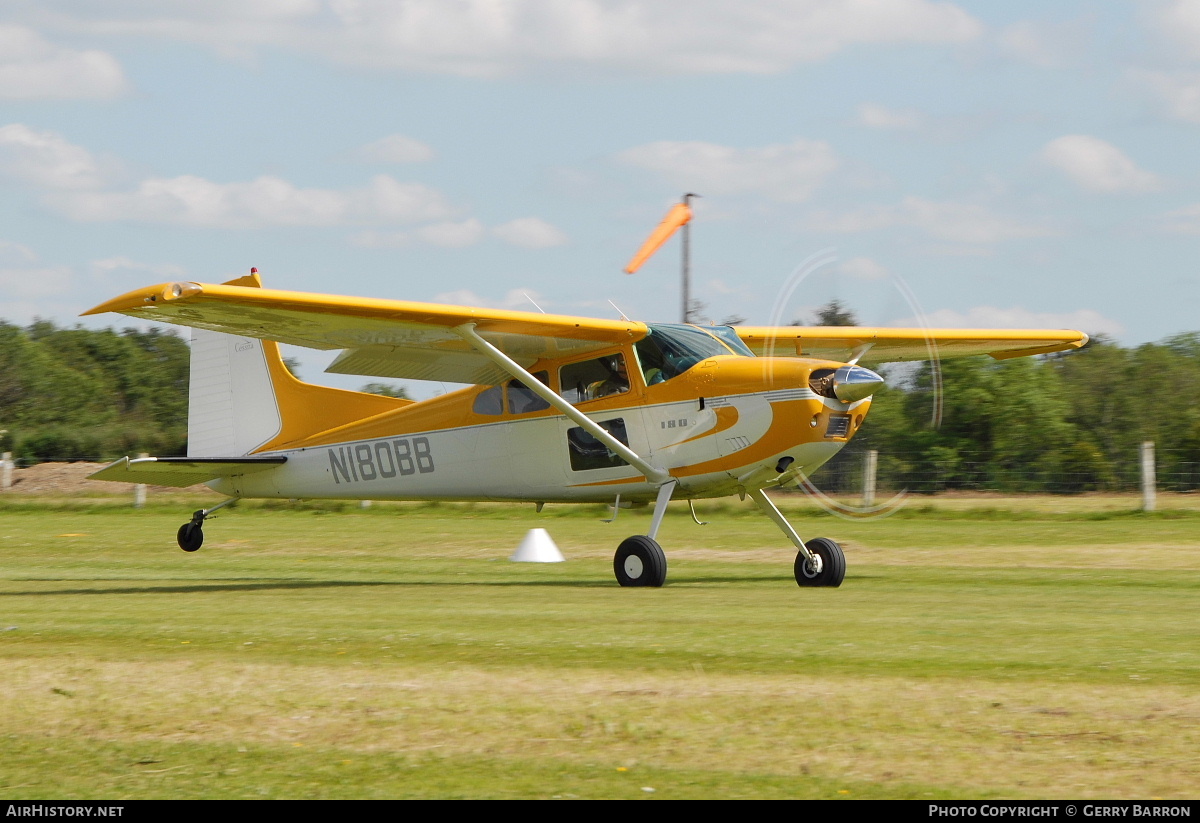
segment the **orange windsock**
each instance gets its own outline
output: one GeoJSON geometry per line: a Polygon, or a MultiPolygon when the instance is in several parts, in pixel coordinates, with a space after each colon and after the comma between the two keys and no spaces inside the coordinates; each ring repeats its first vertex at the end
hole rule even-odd
{"type": "Polygon", "coordinates": [[[690,221],[692,214],[690,207],[684,203],[677,202],[624,269],[627,274],[632,274],[660,247],[670,238],[677,229],[690,221]]]}

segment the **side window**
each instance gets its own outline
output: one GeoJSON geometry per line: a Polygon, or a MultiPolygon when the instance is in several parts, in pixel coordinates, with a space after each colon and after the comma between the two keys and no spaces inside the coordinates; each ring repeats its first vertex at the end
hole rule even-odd
{"type": "MultiPolygon", "coordinates": [[[[540,397],[518,380],[514,379],[507,384],[508,390],[508,406],[511,414],[523,414],[542,410],[550,407],[550,404],[540,397]]],[[[540,371],[532,375],[541,382],[549,386],[549,371],[540,371]]]]}
{"type": "Polygon", "coordinates": [[[473,410],[476,414],[485,415],[503,415],[503,386],[499,385],[485,390],[476,396],[473,405],[473,410]]]}
{"type": "MultiPolygon", "coordinates": [[[[566,433],[572,471],[579,471],[604,468],[609,468],[627,465],[626,461],[608,449],[604,444],[580,427],[573,427],[566,433]]],[[[597,423],[621,442],[628,446],[628,439],[624,420],[619,418],[597,423]]]]}
{"type": "Polygon", "coordinates": [[[571,404],[627,392],[630,387],[624,355],[617,353],[599,358],[563,366],[560,372],[561,395],[571,404]]]}

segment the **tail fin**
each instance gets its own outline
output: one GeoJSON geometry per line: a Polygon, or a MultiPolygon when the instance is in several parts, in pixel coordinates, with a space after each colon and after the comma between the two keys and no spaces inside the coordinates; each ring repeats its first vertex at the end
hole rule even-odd
{"type": "MultiPolygon", "coordinates": [[[[276,342],[195,329],[192,342],[188,426],[188,457],[234,457],[286,446],[327,430],[410,405],[411,401],[302,383],[287,370],[276,342]]],[[[256,274],[233,281],[229,285],[261,286],[256,274]]]]}

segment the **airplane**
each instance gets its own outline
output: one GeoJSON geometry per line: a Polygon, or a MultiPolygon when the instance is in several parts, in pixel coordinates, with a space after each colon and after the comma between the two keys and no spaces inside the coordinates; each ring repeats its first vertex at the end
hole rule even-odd
{"type": "Polygon", "coordinates": [[[186,552],[202,547],[204,521],[218,509],[243,498],[533,502],[539,512],[545,503],[607,503],[614,507],[654,505],[648,533],[623,539],[614,554],[614,574],[621,587],[661,587],[668,576],[666,556],[656,539],[669,501],[748,495],[795,546],[794,578],[801,587],[840,587],[847,567],[841,546],[829,538],[802,539],[765,491],[805,480],[846,445],[860,429],[883,378],[863,364],[987,354],[999,359],[1078,349],[1089,339],[1079,331],[826,327],[699,326],[680,323],[649,323],[266,289],[256,268],[250,274],[221,284],[171,282],[134,290],[83,313],[110,312],[193,327],[186,457],[122,458],[90,476],[94,479],[184,487],[203,482],[229,499],[198,511],[178,530],[177,543],[186,552]],[[340,352],[326,370],[331,373],[468,383],[470,387],[420,402],[308,384],[293,377],[280,356],[279,343],[340,352]]]}

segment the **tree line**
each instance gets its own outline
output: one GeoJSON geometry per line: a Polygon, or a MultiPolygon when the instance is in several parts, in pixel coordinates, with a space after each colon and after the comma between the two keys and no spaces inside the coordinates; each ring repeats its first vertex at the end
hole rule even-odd
{"type": "Polygon", "coordinates": [[[39,320],[24,328],[0,321],[0,431],[0,450],[12,452],[18,460],[113,457],[142,452],[164,455],[180,455],[186,452],[189,345],[172,331],[62,329],[49,321],[39,320]]]}
{"type": "Polygon", "coordinates": [[[940,362],[940,391],[933,368],[928,362],[906,372],[894,366],[881,368],[891,384],[876,395],[864,428],[831,470],[853,473],[854,462],[868,448],[879,451],[879,472],[892,486],[924,491],[980,489],[1069,492],[1129,489],[1139,484],[1139,447],[1143,441],[1155,441],[1160,486],[1181,491],[1200,487],[1200,334],[1190,333],[1127,349],[1101,336],[1079,350],[1046,356],[997,360],[979,356],[940,362]]]}
{"type": "MultiPolygon", "coordinates": [[[[1200,488],[1200,333],[1186,333],[1128,349],[1100,336],[1080,350],[1041,357],[1004,360],[975,357],[940,362],[941,391],[932,364],[881,366],[889,384],[875,396],[868,419],[847,450],[816,478],[825,486],[848,480],[863,450],[878,450],[880,475],[893,485],[931,491],[982,488],[1076,492],[1134,487],[1138,480],[1137,449],[1142,440],[1156,441],[1164,488],[1200,488]]],[[[24,460],[115,458],[127,454],[180,455],[186,453],[189,346],[173,331],[62,328],[41,319],[26,328],[0,322],[0,449],[24,460]]],[[[839,322],[853,321],[853,315],[837,305],[839,322]]],[[[380,392],[387,388],[369,384],[363,389],[380,392]]],[[[817,321],[835,320],[832,311],[817,321]]]]}

